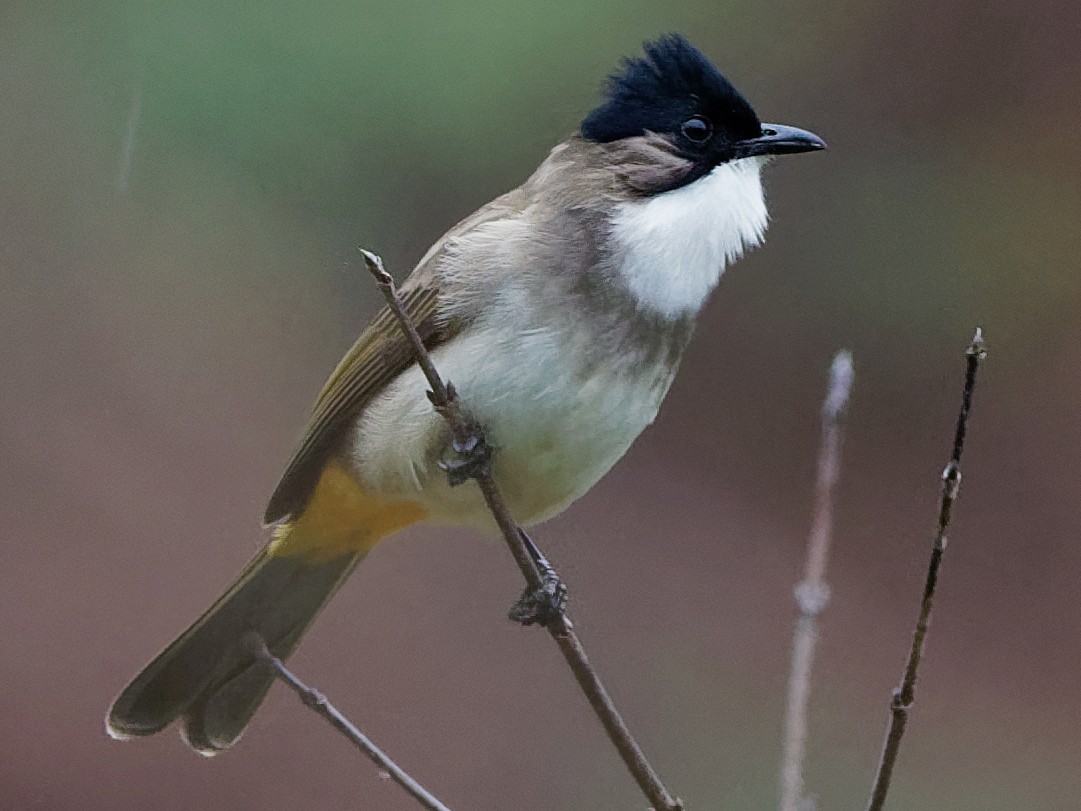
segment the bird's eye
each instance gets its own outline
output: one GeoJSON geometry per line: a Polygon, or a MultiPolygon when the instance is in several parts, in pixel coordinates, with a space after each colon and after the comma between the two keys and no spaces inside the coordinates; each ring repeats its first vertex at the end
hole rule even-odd
{"type": "Polygon", "coordinates": [[[713,128],[709,119],[701,115],[695,115],[683,123],[681,127],[681,131],[683,135],[693,142],[698,143],[703,143],[709,139],[713,133],[713,128]]]}

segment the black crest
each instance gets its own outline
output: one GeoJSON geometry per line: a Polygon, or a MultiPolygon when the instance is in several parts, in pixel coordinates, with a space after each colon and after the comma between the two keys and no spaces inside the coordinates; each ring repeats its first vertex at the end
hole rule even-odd
{"type": "Polygon", "coordinates": [[[671,34],[644,44],[644,57],[625,59],[621,71],[609,77],[602,102],[582,121],[581,134],[590,141],[607,142],[640,135],[647,131],[668,135],[690,157],[702,159],[707,151],[715,159],[724,160],[724,145],[761,135],[761,123],[749,103],[696,47],[680,34],[671,34]]]}

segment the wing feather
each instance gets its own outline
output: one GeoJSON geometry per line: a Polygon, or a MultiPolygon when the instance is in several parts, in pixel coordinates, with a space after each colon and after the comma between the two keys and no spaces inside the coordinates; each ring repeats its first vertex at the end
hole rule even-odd
{"type": "MultiPolygon", "coordinates": [[[[384,306],[339,363],[320,393],[303,436],[269,502],[263,519],[268,524],[299,514],[307,503],[323,469],[336,452],[358,415],[377,393],[414,362],[412,351],[389,308],[384,306]]],[[[438,309],[439,291],[435,287],[418,285],[402,293],[403,302],[426,347],[430,350],[448,340],[460,330],[460,322],[440,319],[438,309]]]]}

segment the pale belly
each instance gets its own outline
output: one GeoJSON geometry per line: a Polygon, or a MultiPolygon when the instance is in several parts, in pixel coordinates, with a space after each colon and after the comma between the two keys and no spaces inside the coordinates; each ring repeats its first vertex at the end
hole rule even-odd
{"type": "MultiPolygon", "coordinates": [[[[610,366],[586,370],[584,348],[540,330],[524,334],[504,330],[477,335],[462,334],[432,355],[441,375],[455,383],[465,404],[485,427],[488,440],[495,448],[493,474],[517,522],[527,526],[552,517],[589,490],[624,454],[637,436],[652,422],[675,372],[665,364],[636,367],[635,373],[610,366]]],[[[362,482],[378,491],[419,501],[433,522],[491,527],[492,521],[474,484],[468,483],[451,489],[438,461],[449,457],[446,426],[425,398],[426,384],[415,366],[395,380],[364,412],[355,435],[353,465],[362,482]]]]}

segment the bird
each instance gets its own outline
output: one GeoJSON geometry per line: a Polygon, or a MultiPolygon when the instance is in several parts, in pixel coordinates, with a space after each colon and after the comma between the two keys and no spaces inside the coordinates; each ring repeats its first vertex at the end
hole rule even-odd
{"type": "MultiPolygon", "coordinates": [[[[427,251],[400,287],[401,299],[437,369],[456,386],[458,397],[492,445],[491,471],[513,516],[526,528],[562,512],[606,474],[656,416],[691,337],[697,315],[729,265],[762,242],[768,219],[760,171],[774,156],[825,149],[823,139],[804,129],[762,122],[748,101],[683,34],[668,34],[646,42],[641,55],[626,58],[606,81],[599,102],[570,137],[556,145],[528,179],[456,224],[427,251]]],[[[380,309],[330,375],[263,517],[271,538],[221,597],[132,680],[107,711],[106,731],[118,740],[155,734],[179,719],[185,743],[206,756],[228,749],[238,740],[268,692],[275,672],[243,642],[254,630],[275,657],[288,658],[322,608],[376,543],[415,523],[493,529],[493,521],[477,487],[453,486],[444,469],[457,457],[448,428],[425,397],[426,381],[390,309],[380,309]]]]}

